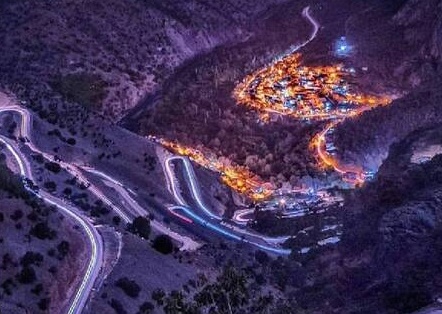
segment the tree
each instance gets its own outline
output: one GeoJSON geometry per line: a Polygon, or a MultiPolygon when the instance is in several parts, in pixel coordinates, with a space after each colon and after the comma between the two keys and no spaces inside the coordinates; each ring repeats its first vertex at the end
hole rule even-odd
{"type": "Polygon", "coordinates": [[[35,285],[34,288],[31,289],[31,293],[32,293],[38,296],[43,290],[43,285],[40,283],[39,283],[35,285]]]}
{"type": "Polygon", "coordinates": [[[153,242],[153,248],[160,252],[164,254],[169,254],[173,252],[174,247],[173,243],[171,239],[168,235],[160,235],[156,237],[153,242]]]}
{"type": "Polygon", "coordinates": [[[45,168],[54,173],[59,173],[61,171],[61,167],[58,163],[54,162],[48,162],[46,163],[45,164],[45,168]]]}
{"type": "Polygon", "coordinates": [[[44,163],[44,159],[43,155],[39,154],[33,154],[32,157],[37,163],[42,164],[44,163]]]}
{"type": "Polygon", "coordinates": [[[152,293],[151,298],[152,296],[152,300],[157,301],[155,302],[159,305],[163,305],[164,301],[165,293],[162,289],[155,289],[152,293]]]}
{"type": "Polygon", "coordinates": [[[148,239],[150,234],[151,227],[150,226],[150,221],[146,217],[138,216],[133,220],[132,224],[128,226],[129,231],[130,231],[136,234],[145,239],[148,239]]]}
{"type": "Polygon", "coordinates": [[[192,305],[185,302],[185,299],[182,293],[174,290],[175,291],[171,291],[170,296],[165,299],[164,312],[168,314],[180,313],[185,314],[192,314],[197,313],[196,309],[192,308],[192,305]]]}
{"type": "Polygon", "coordinates": [[[141,290],[140,286],[133,280],[131,280],[126,277],[121,277],[123,278],[118,279],[116,283],[116,286],[122,289],[125,293],[127,295],[132,298],[137,298],[141,290]]]}
{"type": "Polygon", "coordinates": [[[114,299],[111,299],[110,304],[110,306],[114,309],[117,314],[127,314],[127,312],[124,308],[122,304],[118,300],[114,299]]]}
{"type": "Polygon", "coordinates": [[[20,283],[25,284],[29,284],[33,283],[36,279],[36,275],[34,269],[30,266],[26,266],[22,268],[21,272],[17,275],[17,279],[20,283]]]}
{"type": "Polygon", "coordinates": [[[57,187],[56,183],[53,181],[46,181],[44,184],[44,188],[48,190],[50,192],[55,192],[57,187]]]}
{"type": "Polygon", "coordinates": [[[3,281],[3,282],[0,286],[3,290],[6,295],[12,295],[13,289],[16,285],[13,280],[12,278],[7,278],[7,279],[3,281]]]}
{"type": "Polygon", "coordinates": [[[114,216],[112,219],[113,223],[117,226],[120,224],[121,220],[122,219],[118,216],[114,216]]]}
{"type": "Polygon", "coordinates": [[[44,298],[39,301],[38,306],[40,310],[45,311],[48,309],[50,302],[50,298],[44,298]]]}
{"type": "Polygon", "coordinates": [[[150,302],[146,301],[141,305],[137,314],[148,314],[153,313],[153,312],[155,308],[154,304],[153,304],[150,302]]]}
{"type": "Polygon", "coordinates": [[[58,257],[61,261],[68,253],[70,248],[69,242],[63,240],[57,245],[58,257]]]}
{"type": "Polygon", "coordinates": [[[30,233],[32,235],[42,240],[48,239],[50,240],[55,238],[56,236],[56,231],[52,230],[47,224],[46,222],[40,222],[31,228],[30,233]]]}
{"type": "Polygon", "coordinates": [[[21,219],[23,217],[23,213],[20,209],[16,209],[18,210],[15,210],[13,214],[10,216],[13,221],[17,221],[21,219]]]}
{"type": "Polygon", "coordinates": [[[27,251],[25,254],[20,260],[20,264],[25,267],[33,264],[39,266],[43,261],[43,255],[37,252],[27,251]]]}
{"type": "Polygon", "coordinates": [[[385,293],[383,297],[386,304],[388,308],[397,310],[401,313],[409,313],[414,312],[432,303],[431,295],[427,289],[416,284],[407,285],[403,285],[402,282],[399,284],[394,284],[387,288],[385,293]]]}
{"type": "Polygon", "coordinates": [[[255,252],[255,260],[261,264],[264,265],[268,264],[270,260],[271,260],[266,252],[258,250],[258,251],[255,252]]]}

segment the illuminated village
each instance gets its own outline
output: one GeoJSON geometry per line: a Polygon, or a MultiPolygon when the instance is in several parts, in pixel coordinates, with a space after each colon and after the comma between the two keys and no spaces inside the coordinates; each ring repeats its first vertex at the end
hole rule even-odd
{"type": "Polygon", "coordinates": [[[263,200],[272,195],[274,189],[271,184],[265,182],[256,175],[251,172],[245,167],[237,165],[227,164],[220,162],[218,158],[213,154],[207,151],[203,152],[197,149],[187,147],[175,142],[168,141],[164,139],[157,139],[158,142],[176,154],[186,156],[198,164],[204,167],[220,173],[222,182],[240,194],[244,195],[255,201],[263,200]]]}
{"type": "Polygon", "coordinates": [[[332,168],[341,174],[344,180],[352,184],[360,184],[371,177],[373,173],[356,166],[341,165],[335,156],[336,150],[333,144],[333,132],[336,125],[348,117],[359,115],[364,111],[379,106],[388,105],[391,100],[387,97],[377,97],[353,92],[349,81],[357,72],[352,68],[346,68],[341,65],[308,67],[301,64],[301,54],[293,54],[275,62],[269,66],[247,76],[235,89],[233,94],[238,104],[257,110],[265,122],[271,114],[280,114],[303,120],[330,121],[326,128],[315,136],[311,141],[310,147],[316,156],[321,168],[332,168]]]}
{"type": "Polygon", "coordinates": [[[288,115],[297,119],[334,120],[356,115],[367,109],[380,105],[386,105],[390,102],[389,98],[364,95],[351,91],[349,79],[356,73],[353,68],[347,69],[340,65],[333,66],[311,67],[301,66],[301,54],[293,54],[275,62],[271,65],[248,76],[235,89],[233,94],[238,104],[252,108],[263,114],[270,113],[288,115]]]}
{"type": "MultiPolygon", "coordinates": [[[[317,158],[320,167],[324,169],[332,169],[341,174],[343,180],[353,185],[360,184],[374,175],[372,171],[351,165],[341,165],[336,157],[336,149],[333,144],[333,132],[336,125],[348,117],[359,115],[364,111],[377,106],[389,105],[390,101],[389,97],[379,97],[360,94],[352,91],[349,80],[356,74],[353,68],[346,69],[342,65],[309,67],[301,65],[301,54],[292,54],[275,62],[271,65],[249,75],[235,88],[233,95],[237,103],[258,111],[262,120],[267,121],[272,114],[289,116],[301,120],[330,121],[326,128],[315,136],[311,141],[310,148],[317,158]]],[[[263,200],[269,197],[276,189],[243,166],[222,163],[211,153],[184,146],[178,143],[160,139],[161,144],[175,153],[186,156],[202,166],[220,173],[223,182],[237,192],[246,196],[255,201],[263,200]]]]}
{"type": "Polygon", "coordinates": [[[0,0],[0,227],[0,314],[315,314],[322,313],[363,314],[442,314],[442,27],[442,0],[137,0],[129,1],[107,0],[0,0]]]}

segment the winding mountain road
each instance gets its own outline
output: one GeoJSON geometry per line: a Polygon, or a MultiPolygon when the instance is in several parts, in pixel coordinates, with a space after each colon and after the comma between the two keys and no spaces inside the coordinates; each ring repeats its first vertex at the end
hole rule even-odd
{"type": "MultiPolygon", "coordinates": [[[[73,296],[69,307],[65,312],[69,314],[78,314],[82,312],[84,307],[93,288],[95,282],[103,265],[103,241],[97,230],[88,217],[84,216],[81,211],[67,203],[67,201],[58,198],[44,191],[40,190],[36,192],[24,181],[26,187],[28,191],[43,199],[47,203],[51,205],[55,205],[60,211],[64,215],[78,223],[87,237],[91,249],[90,258],[87,265],[87,269],[83,277],[80,285],[73,296]]],[[[122,183],[108,175],[101,172],[90,167],[82,167],[76,164],[72,164],[62,161],[58,161],[61,167],[75,177],[81,182],[89,186],[88,190],[110,207],[122,218],[125,223],[130,223],[136,216],[146,216],[148,213],[131,197],[122,183]],[[90,183],[82,172],[88,172],[101,177],[112,184],[114,189],[127,201],[130,206],[122,208],[116,205],[96,186],[90,183]]],[[[28,110],[12,103],[8,98],[0,93],[0,114],[7,112],[18,114],[21,118],[20,129],[19,128],[20,136],[24,139],[24,145],[34,152],[40,154],[49,160],[54,160],[54,156],[40,150],[32,143],[31,136],[32,117],[28,110]]],[[[35,182],[29,161],[21,151],[19,142],[0,135],[0,140],[13,157],[18,166],[20,175],[35,182]]],[[[181,250],[195,250],[201,246],[201,244],[190,238],[173,231],[168,227],[154,219],[151,223],[152,228],[160,232],[168,235],[177,242],[182,243],[181,250]]],[[[133,194],[134,192],[130,190],[128,191],[133,194]]]]}
{"type": "MultiPolygon", "coordinates": [[[[192,165],[187,158],[172,156],[165,161],[166,175],[170,189],[178,205],[170,205],[169,210],[180,211],[191,219],[212,230],[222,234],[228,238],[248,243],[264,250],[283,255],[289,255],[291,251],[274,246],[284,241],[289,237],[273,238],[262,236],[234,226],[227,225],[221,221],[221,217],[214,213],[203,202],[192,165]],[[187,205],[181,194],[177,185],[177,180],[171,167],[171,161],[183,161],[187,176],[186,181],[189,185],[193,198],[204,215],[208,217],[211,221],[193,212],[187,205]]],[[[80,284],[73,296],[69,297],[70,301],[66,312],[70,314],[79,314],[83,311],[103,264],[103,239],[89,218],[83,215],[81,211],[70,205],[66,201],[41,190],[36,192],[24,181],[26,189],[49,204],[57,207],[63,215],[76,222],[87,237],[90,250],[90,257],[87,263],[86,271],[83,276],[80,284]]],[[[108,175],[92,168],[69,163],[62,161],[58,161],[61,167],[82,182],[89,186],[88,190],[110,207],[128,224],[136,215],[145,215],[148,213],[131,196],[134,192],[124,187],[122,183],[108,175]],[[114,204],[97,186],[91,184],[84,175],[85,171],[99,176],[113,187],[131,207],[131,212],[114,204]]],[[[31,135],[32,117],[28,110],[11,102],[8,97],[0,93],[0,114],[7,112],[19,114],[21,118],[19,132],[24,141],[24,145],[34,152],[40,154],[48,160],[54,160],[54,156],[40,150],[33,144],[31,135]]],[[[0,135],[0,142],[4,144],[18,166],[20,175],[33,181],[33,175],[29,161],[20,149],[21,143],[0,135]]],[[[156,221],[152,221],[152,226],[159,231],[167,234],[183,244],[184,249],[194,250],[201,245],[195,241],[172,231],[167,227],[156,221]]],[[[301,14],[313,24],[313,31],[307,40],[298,45],[291,48],[289,53],[299,50],[313,40],[316,36],[320,26],[311,15],[309,7],[305,7],[301,14]]]]}
{"type": "MultiPolygon", "coordinates": [[[[79,210],[69,205],[64,201],[46,192],[42,191],[36,192],[28,186],[25,181],[25,188],[31,193],[42,199],[48,204],[56,206],[64,216],[76,222],[81,228],[88,240],[91,252],[89,261],[87,263],[87,267],[80,284],[72,297],[66,313],[71,314],[78,314],[82,313],[84,307],[93,288],[94,283],[98,276],[103,262],[103,240],[95,227],[88,218],[81,214],[79,210]]],[[[33,181],[33,174],[29,163],[18,147],[17,143],[6,137],[0,135],[0,142],[4,144],[6,148],[13,157],[19,168],[20,175],[33,181]]],[[[16,108],[7,106],[0,109],[0,113],[7,111],[14,111],[21,114],[25,111],[19,110],[15,110],[16,108]]],[[[30,119],[22,118],[22,131],[27,132],[30,119]]],[[[25,117],[30,115],[23,115],[25,117]]]]}
{"type": "MultiPolygon", "coordinates": [[[[90,167],[83,167],[82,169],[86,171],[94,174],[100,177],[104,180],[104,183],[113,188],[126,202],[132,209],[132,217],[143,216],[147,216],[149,213],[141,206],[134,199],[130,194],[136,195],[136,193],[131,190],[126,188],[121,182],[110,176],[102,172],[97,170],[90,167]]],[[[189,237],[180,234],[172,230],[168,227],[162,224],[156,220],[151,220],[150,223],[153,229],[161,233],[166,234],[176,241],[182,244],[179,250],[186,251],[193,251],[201,247],[201,244],[189,237]]]]}
{"type": "MultiPolygon", "coordinates": [[[[224,222],[219,222],[222,218],[204,204],[201,195],[193,168],[188,158],[180,156],[169,156],[164,161],[164,168],[168,184],[169,191],[172,193],[178,205],[171,208],[174,213],[180,210],[190,218],[195,220],[201,224],[229,238],[243,241],[278,254],[289,254],[291,250],[279,249],[267,244],[274,245],[285,242],[290,236],[276,237],[268,237],[242,229],[224,222]],[[186,182],[190,189],[193,199],[196,203],[197,207],[203,212],[199,215],[189,208],[180,191],[177,179],[172,168],[172,162],[181,161],[184,165],[186,176],[186,182]],[[202,217],[207,215],[209,219],[214,221],[212,222],[202,217]],[[247,240],[245,237],[251,237],[247,240]]],[[[280,57],[276,58],[274,62],[278,61],[286,56],[294,53],[308,44],[315,39],[320,28],[320,24],[314,19],[310,12],[310,7],[308,6],[302,10],[302,16],[308,20],[312,24],[313,28],[308,38],[300,44],[293,46],[280,57]]],[[[253,210],[245,210],[243,214],[253,212],[253,210]]],[[[237,219],[240,224],[244,221],[237,219]]]]}
{"type": "Polygon", "coordinates": [[[309,36],[309,38],[302,42],[296,45],[291,46],[291,47],[277,58],[273,61],[275,62],[279,61],[286,56],[294,53],[308,44],[315,39],[318,33],[320,28],[320,24],[315,20],[311,14],[310,6],[307,6],[303,8],[302,12],[302,16],[310,22],[313,27],[312,31],[309,36]]]}
{"type": "Polygon", "coordinates": [[[187,157],[179,156],[170,156],[165,158],[164,163],[165,174],[167,179],[170,191],[179,205],[169,206],[172,211],[181,211],[187,217],[205,227],[227,238],[247,243],[269,252],[282,255],[289,255],[291,250],[281,248],[277,245],[285,241],[290,237],[269,237],[240,228],[239,228],[221,220],[222,218],[217,215],[206,205],[202,198],[198,183],[192,165],[187,157]],[[185,182],[190,188],[191,195],[197,206],[198,212],[189,206],[182,194],[179,187],[179,181],[173,169],[173,162],[183,162],[185,173],[185,182]]]}

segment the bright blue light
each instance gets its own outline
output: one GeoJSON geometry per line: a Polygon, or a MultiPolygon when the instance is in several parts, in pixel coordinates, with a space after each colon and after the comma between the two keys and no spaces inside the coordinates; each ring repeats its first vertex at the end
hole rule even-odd
{"type": "Polygon", "coordinates": [[[227,237],[241,242],[245,242],[256,246],[264,250],[279,254],[285,255],[289,255],[292,251],[288,249],[281,249],[272,247],[265,245],[260,244],[246,239],[245,238],[232,233],[209,222],[193,212],[190,208],[183,206],[175,206],[181,209],[184,213],[191,217],[193,220],[206,227],[227,237]]]}
{"type": "Polygon", "coordinates": [[[333,48],[334,50],[334,54],[340,57],[345,57],[352,53],[353,47],[354,46],[350,45],[345,37],[342,37],[337,40],[336,41],[333,48]]]}

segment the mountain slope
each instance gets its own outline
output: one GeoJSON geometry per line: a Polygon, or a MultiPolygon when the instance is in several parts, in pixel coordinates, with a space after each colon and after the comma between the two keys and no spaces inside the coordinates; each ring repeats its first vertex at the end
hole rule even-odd
{"type": "Polygon", "coordinates": [[[283,0],[237,1],[211,1],[201,0],[183,1],[161,0],[100,1],[96,0],[74,1],[70,0],[42,1],[33,0],[13,1],[1,1],[0,17],[2,21],[0,28],[0,36],[3,40],[0,49],[2,57],[0,61],[1,76],[0,85],[18,91],[17,84],[36,90],[42,90],[50,83],[59,81],[69,74],[80,73],[93,74],[104,87],[103,96],[96,99],[95,109],[100,111],[110,118],[120,118],[124,112],[134,106],[172,71],[185,60],[218,45],[243,38],[248,35],[247,22],[271,5],[283,0]]]}
{"type": "Polygon", "coordinates": [[[347,283],[346,288],[356,303],[361,304],[377,303],[395,313],[408,313],[432,302],[440,293],[442,278],[439,271],[442,259],[442,128],[438,127],[415,132],[399,143],[393,146],[388,157],[383,164],[375,181],[354,194],[346,203],[347,216],[342,241],[339,248],[346,266],[347,283]],[[426,156],[424,159],[418,157],[426,156]]]}

